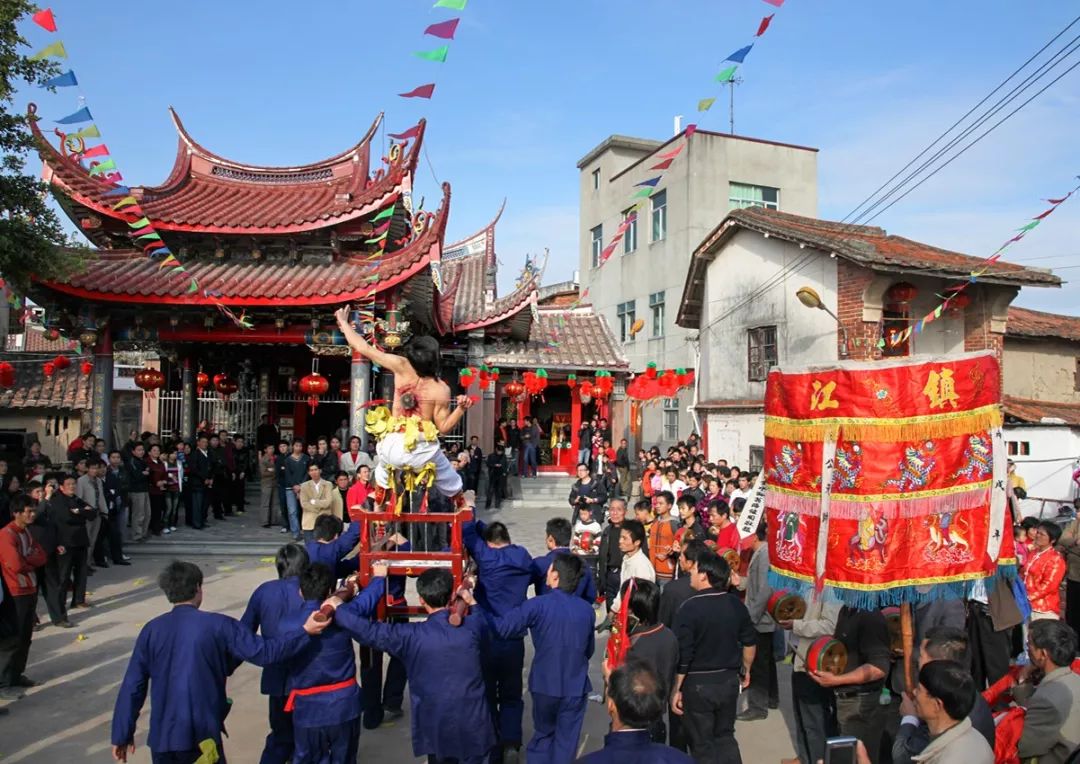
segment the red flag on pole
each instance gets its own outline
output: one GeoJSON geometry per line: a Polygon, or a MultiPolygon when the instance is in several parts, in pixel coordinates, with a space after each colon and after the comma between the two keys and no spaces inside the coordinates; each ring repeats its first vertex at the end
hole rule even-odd
{"type": "Polygon", "coordinates": [[[400,97],[407,98],[422,98],[429,99],[432,97],[435,87],[435,83],[430,83],[418,87],[406,93],[399,94],[400,97]]]}
{"type": "Polygon", "coordinates": [[[425,30],[424,34],[444,39],[454,39],[454,38],[460,19],[453,19],[431,25],[425,30]]]}
{"type": "Polygon", "coordinates": [[[50,32],[56,32],[57,28],[53,13],[51,9],[47,8],[33,14],[31,18],[37,24],[41,27],[50,32]]]}
{"type": "Polygon", "coordinates": [[[401,133],[395,134],[391,134],[387,137],[397,140],[405,140],[415,138],[419,136],[420,126],[417,125],[401,133]]]}

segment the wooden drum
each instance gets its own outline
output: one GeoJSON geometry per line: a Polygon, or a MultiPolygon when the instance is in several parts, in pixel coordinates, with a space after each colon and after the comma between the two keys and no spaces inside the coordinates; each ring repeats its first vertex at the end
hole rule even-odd
{"type": "Polygon", "coordinates": [[[733,573],[738,573],[740,569],[740,557],[738,549],[722,548],[717,548],[716,553],[724,559],[728,564],[733,573]]]}
{"type": "Polygon", "coordinates": [[[789,621],[804,618],[807,607],[805,600],[800,596],[784,590],[778,590],[773,593],[767,604],[767,611],[775,621],[789,621]]]}
{"type": "Polygon", "coordinates": [[[903,639],[902,634],[900,608],[896,606],[892,606],[881,609],[881,611],[886,621],[890,642],[890,648],[893,653],[898,655],[903,653],[903,639]]]}
{"type": "Polygon", "coordinates": [[[847,654],[845,646],[833,637],[825,636],[814,641],[808,651],[806,661],[808,670],[814,672],[825,671],[835,674],[845,673],[847,666],[847,654]]]}

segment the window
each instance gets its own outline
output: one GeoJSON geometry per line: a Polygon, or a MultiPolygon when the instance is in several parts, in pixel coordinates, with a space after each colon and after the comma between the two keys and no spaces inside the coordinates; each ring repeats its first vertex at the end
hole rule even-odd
{"type": "Polygon", "coordinates": [[[651,205],[651,241],[654,242],[660,241],[666,238],[667,217],[666,196],[666,190],[661,190],[652,195],[650,199],[651,205]]]}
{"type": "Polygon", "coordinates": [[[779,210],[779,190],[774,188],[736,183],[732,182],[729,186],[729,205],[731,210],[756,206],[779,210]]]}
{"type": "Polygon", "coordinates": [[[628,254],[634,252],[637,248],[637,211],[632,208],[623,212],[623,221],[630,220],[630,221],[624,233],[624,254],[628,254]]]}
{"type": "Polygon", "coordinates": [[[598,268],[600,265],[601,254],[603,249],[603,226],[599,225],[591,230],[591,260],[592,268],[598,268]]]}
{"type": "Polygon", "coordinates": [[[593,190],[599,190],[600,186],[600,169],[597,169],[592,172],[592,186],[593,190]]]}
{"type": "Polygon", "coordinates": [[[749,450],[749,458],[748,471],[752,473],[760,473],[764,467],[765,457],[765,449],[761,446],[751,446],[749,450]]]}
{"type": "Polygon", "coordinates": [[[679,407],[677,398],[665,398],[663,401],[663,415],[664,437],[665,441],[675,441],[679,440],[679,407]]]}
{"type": "Polygon", "coordinates": [[[1008,456],[1031,456],[1030,442],[1026,441],[1006,441],[1008,456]]]}
{"type": "Polygon", "coordinates": [[[777,351],[776,330],[775,326],[753,328],[748,330],[748,380],[753,381],[765,381],[769,370],[778,364],[777,351]]]}
{"type": "Polygon", "coordinates": [[[631,300],[618,305],[617,309],[620,331],[620,340],[625,343],[633,340],[631,333],[631,329],[636,320],[636,316],[635,301],[631,300]]]}
{"type": "Polygon", "coordinates": [[[650,294],[649,303],[651,315],[651,337],[661,337],[664,333],[664,318],[665,292],[662,291],[650,294]]]}

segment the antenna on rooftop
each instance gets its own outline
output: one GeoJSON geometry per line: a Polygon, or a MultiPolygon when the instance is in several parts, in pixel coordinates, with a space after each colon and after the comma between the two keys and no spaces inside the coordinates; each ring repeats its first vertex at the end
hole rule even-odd
{"type": "Polygon", "coordinates": [[[734,136],[735,132],[734,123],[735,119],[734,114],[735,114],[734,97],[735,87],[743,82],[743,79],[732,76],[731,78],[723,83],[722,84],[730,88],[729,113],[729,118],[730,134],[734,136]]]}
{"type": "Polygon", "coordinates": [[[676,115],[674,118],[674,135],[679,135],[682,131],[682,123],[683,115],[676,115]]]}

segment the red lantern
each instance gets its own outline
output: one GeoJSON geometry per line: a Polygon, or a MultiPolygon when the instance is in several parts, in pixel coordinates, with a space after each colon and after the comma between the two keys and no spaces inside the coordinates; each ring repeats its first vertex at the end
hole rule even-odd
{"type": "Polygon", "coordinates": [[[573,390],[577,385],[577,379],[576,374],[571,373],[568,376],[566,384],[569,389],[573,390]]]}
{"type": "Polygon", "coordinates": [[[477,370],[473,367],[467,367],[459,370],[459,383],[461,384],[462,388],[467,390],[472,385],[477,372],[477,370]]]}
{"type": "Polygon", "coordinates": [[[65,355],[58,355],[53,361],[55,369],[59,370],[63,370],[69,367],[71,363],[69,358],[65,355]]]}
{"type": "Polygon", "coordinates": [[[674,397],[677,392],[678,386],[676,376],[673,371],[667,370],[659,379],[659,388],[662,395],[669,398],[674,397]]]}
{"type": "Polygon", "coordinates": [[[486,389],[488,384],[490,380],[490,371],[486,365],[481,365],[479,372],[479,380],[481,389],[486,389]]]}
{"type": "Polygon", "coordinates": [[[645,374],[646,378],[652,380],[657,378],[657,365],[654,361],[647,364],[645,374]]]}
{"type": "Polygon", "coordinates": [[[165,376],[160,370],[152,368],[143,368],[134,375],[134,381],[136,385],[146,393],[151,393],[164,385],[165,381],[165,376]]]}
{"type": "Polygon", "coordinates": [[[214,386],[223,400],[227,400],[230,396],[238,391],[238,383],[224,373],[219,373],[213,377],[214,386]]]}
{"type": "Polygon", "coordinates": [[[505,393],[513,399],[518,398],[524,394],[526,390],[525,386],[520,382],[515,379],[505,385],[505,393]]]}
{"type": "Polygon", "coordinates": [[[500,375],[500,371],[497,366],[490,370],[489,375],[489,379],[494,383],[499,381],[500,375]]]}
{"type": "Polygon", "coordinates": [[[955,318],[960,317],[965,309],[971,305],[972,300],[970,296],[964,292],[960,292],[952,297],[949,301],[948,313],[950,317],[955,318]]]}
{"type": "Polygon", "coordinates": [[[591,400],[595,392],[593,383],[588,380],[580,382],[580,397],[584,402],[586,399],[591,400]]]}
{"type": "Polygon", "coordinates": [[[51,379],[55,372],[55,366],[53,362],[45,362],[43,365],[43,371],[44,375],[47,379],[51,379]]]}
{"type": "Polygon", "coordinates": [[[319,397],[327,393],[329,389],[329,383],[326,378],[317,372],[313,372],[300,380],[298,388],[300,393],[307,396],[307,401],[313,414],[316,410],[319,402],[319,397]]]}
{"type": "Polygon", "coordinates": [[[54,327],[51,327],[44,330],[43,335],[46,340],[51,341],[57,341],[60,337],[60,333],[58,329],[54,327]]]}
{"type": "Polygon", "coordinates": [[[85,376],[90,376],[93,371],[93,366],[92,362],[88,361],[83,361],[80,366],[81,373],[85,376]]]}
{"type": "Polygon", "coordinates": [[[900,282],[890,287],[886,293],[886,300],[888,303],[901,304],[907,304],[911,302],[916,298],[918,291],[916,287],[909,283],[905,282],[900,282]]]}
{"type": "Polygon", "coordinates": [[[210,382],[209,376],[204,372],[201,371],[196,374],[196,383],[197,391],[200,395],[210,382]]]}
{"type": "Polygon", "coordinates": [[[7,389],[14,387],[15,381],[15,371],[13,365],[7,362],[0,362],[0,387],[7,389]]]}

